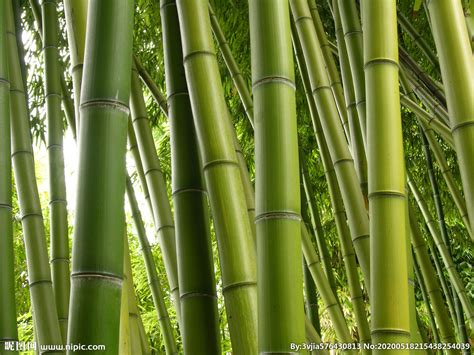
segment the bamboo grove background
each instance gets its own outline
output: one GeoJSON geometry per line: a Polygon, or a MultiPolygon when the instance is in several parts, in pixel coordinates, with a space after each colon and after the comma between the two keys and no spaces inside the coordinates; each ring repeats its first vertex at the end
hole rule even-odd
{"type": "MultiPolygon", "coordinates": [[[[105,344],[109,354],[220,354],[290,353],[289,343],[472,343],[474,284],[473,258],[474,178],[474,40],[473,3],[468,0],[397,1],[393,0],[254,0],[248,1],[135,0],[2,0],[0,10],[0,354],[6,342],[16,340],[46,344],[105,344]],[[64,145],[78,145],[78,166],[65,174],[71,157],[64,154],[64,145]],[[66,192],[74,182],[75,205],[66,192]]],[[[409,352],[467,354],[470,350],[428,349],[409,352]]]]}

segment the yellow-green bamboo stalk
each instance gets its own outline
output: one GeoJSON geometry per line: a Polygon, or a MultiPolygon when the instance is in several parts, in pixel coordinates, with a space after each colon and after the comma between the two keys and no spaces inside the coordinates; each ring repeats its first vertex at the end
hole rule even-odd
{"type": "MultiPolygon", "coordinates": [[[[361,128],[360,120],[356,105],[356,99],[354,91],[354,86],[352,74],[348,55],[339,13],[339,8],[337,0],[332,0],[335,26],[339,58],[343,83],[344,92],[349,125],[351,147],[354,158],[356,171],[360,182],[361,189],[365,199],[367,198],[367,160],[364,139],[361,128]]],[[[368,206],[368,201],[365,202],[368,206]]]]}
{"type": "Polygon", "coordinates": [[[326,35],[316,4],[316,0],[309,0],[308,2],[311,14],[318,38],[319,43],[324,59],[328,75],[330,85],[339,114],[348,142],[351,142],[351,135],[348,120],[348,114],[346,108],[346,104],[344,99],[343,90],[341,79],[334,60],[333,54],[326,35]]]}
{"type": "MultiPolygon", "coordinates": [[[[322,159],[323,166],[328,184],[329,194],[335,217],[336,227],[341,245],[341,250],[348,281],[349,290],[354,309],[355,317],[358,328],[359,340],[362,344],[370,342],[370,332],[361,287],[361,281],[358,274],[357,265],[354,249],[350,237],[350,232],[346,220],[346,215],[343,202],[336,175],[328,149],[326,142],[323,135],[320,121],[310,87],[309,80],[303,58],[302,50],[296,35],[293,36],[296,55],[303,83],[315,134],[317,142],[322,159]]],[[[369,354],[371,350],[363,349],[362,354],[369,354]]],[[[296,32],[294,25],[292,28],[294,33],[296,32]]]]}
{"type": "Polygon", "coordinates": [[[257,352],[257,320],[256,263],[254,242],[251,228],[248,218],[246,201],[233,141],[233,136],[219,76],[217,61],[214,51],[207,0],[177,0],[183,48],[184,63],[194,119],[203,165],[204,175],[213,215],[220,256],[225,303],[233,350],[237,354],[253,354],[257,352]]]}
{"type": "Polygon", "coordinates": [[[453,262],[451,255],[444,242],[439,232],[436,222],[432,217],[430,212],[419,190],[411,176],[407,172],[410,189],[418,204],[430,232],[438,249],[447,272],[450,278],[450,280],[460,300],[466,315],[466,321],[470,324],[471,328],[474,328],[474,309],[472,304],[469,299],[464,286],[453,262]]]}
{"type": "MultiPolygon", "coordinates": [[[[474,63],[462,8],[460,0],[430,0],[427,4],[428,10],[432,24],[433,34],[439,58],[443,81],[447,84],[445,88],[451,129],[458,158],[464,194],[470,221],[474,220],[474,171],[472,167],[474,163],[474,107],[473,103],[474,87],[474,63]]],[[[471,233],[473,227],[471,224],[471,233]]]]}
{"type": "Polygon", "coordinates": [[[369,225],[368,217],[353,160],[345,139],[343,129],[338,116],[337,110],[324,66],[324,61],[318,41],[307,2],[303,0],[291,0],[290,4],[301,44],[310,80],[312,93],[316,102],[319,115],[324,118],[321,123],[340,186],[346,209],[352,239],[366,282],[370,284],[369,225]]]}
{"type": "Polygon", "coordinates": [[[322,267],[321,262],[315,251],[306,227],[304,223],[301,223],[301,232],[303,247],[303,253],[307,264],[320,295],[324,303],[335,330],[338,341],[348,343],[353,341],[340,305],[335,295],[332,290],[327,278],[322,267]]]}
{"type": "Polygon", "coordinates": [[[150,124],[147,113],[140,80],[136,70],[132,70],[132,88],[130,100],[131,113],[134,130],[137,138],[138,146],[152,205],[152,209],[155,228],[161,248],[168,280],[172,294],[178,320],[179,321],[181,312],[176,254],[175,228],[169,200],[168,197],[166,183],[161,167],[160,161],[157,154],[150,124]]]}
{"type": "MultiPolygon", "coordinates": [[[[474,238],[471,232],[469,217],[468,217],[465,200],[454,180],[451,170],[448,165],[444,152],[434,134],[433,129],[428,126],[423,119],[420,119],[416,116],[426,138],[438,164],[449,191],[458,209],[466,228],[472,239],[474,238]]],[[[410,85],[403,70],[400,70],[400,82],[405,93],[413,101],[417,100],[415,96],[410,90],[410,85]]]]}
{"type": "MultiPolygon", "coordinates": [[[[406,343],[410,341],[410,324],[407,261],[407,222],[406,217],[407,199],[405,191],[405,168],[399,94],[398,73],[398,45],[396,11],[396,0],[363,0],[362,5],[362,21],[364,25],[364,65],[367,100],[367,145],[369,177],[369,201],[371,241],[370,245],[371,267],[371,331],[373,344],[394,343],[406,343]]],[[[409,354],[409,349],[384,351],[377,348],[374,353],[384,353],[409,354]]]]}
{"type": "Polygon", "coordinates": [[[256,198],[257,249],[258,265],[258,347],[261,354],[287,352],[289,342],[299,343],[305,340],[301,259],[300,207],[298,146],[293,56],[291,45],[290,18],[288,2],[284,0],[258,0],[249,2],[252,64],[252,75],[255,115],[256,198]],[[274,41],[267,39],[267,33],[272,33],[280,40],[274,41]],[[279,266],[285,264],[284,268],[279,266]]]}
{"type": "Polygon", "coordinates": [[[454,343],[456,340],[454,334],[452,319],[450,318],[444,302],[441,287],[430,259],[429,252],[418,225],[417,219],[413,208],[410,204],[409,209],[409,220],[411,232],[411,241],[418,265],[419,265],[421,275],[427,290],[427,295],[431,301],[431,305],[434,313],[439,330],[441,341],[447,343],[454,343]]]}
{"type": "Polygon", "coordinates": [[[366,102],[365,79],[364,75],[363,38],[361,25],[355,0],[337,0],[339,13],[343,30],[353,81],[356,100],[355,104],[359,115],[359,122],[365,146],[367,148],[366,102]]]}

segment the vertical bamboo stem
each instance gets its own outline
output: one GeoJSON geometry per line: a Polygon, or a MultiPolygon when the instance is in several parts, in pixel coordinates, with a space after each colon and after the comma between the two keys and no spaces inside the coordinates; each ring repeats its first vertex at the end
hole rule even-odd
{"type": "Polygon", "coordinates": [[[72,307],[69,316],[68,342],[76,344],[104,344],[110,353],[117,353],[119,346],[119,328],[123,267],[123,238],[125,218],[124,213],[126,134],[129,111],[130,77],[132,51],[133,0],[92,0],[90,4],[88,14],[87,39],[84,62],[84,77],[81,94],[81,119],[79,145],[80,154],[75,229],[73,250],[71,301],[72,307]],[[120,40],[121,46],[112,45],[120,40]]]}
{"type": "MultiPolygon", "coordinates": [[[[62,341],[57,312],[52,285],[43,220],[36,180],[27,104],[15,33],[12,5],[12,1],[5,1],[6,5],[7,23],[6,29],[7,33],[9,77],[10,81],[10,112],[12,139],[11,150],[22,223],[24,231],[26,255],[27,259],[28,277],[34,322],[38,344],[61,345],[62,341]]],[[[63,354],[59,350],[57,354],[63,354]]]]}
{"type": "MultiPolygon", "coordinates": [[[[407,258],[407,199],[405,191],[405,169],[398,83],[398,44],[395,0],[363,0],[362,5],[362,21],[364,25],[364,65],[367,100],[367,143],[368,151],[370,228],[371,238],[370,250],[372,283],[371,282],[371,330],[373,343],[405,343],[410,341],[410,326],[407,258]]],[[[386,353],[409,354],[408,349],[383,351],[378,349],[373,353],[386,353]]]]}
{"type": "MultiPolygon", "coordinates": [[[[0,322],[0,353],[3,353],[6,342],[13,341],[18,341],[18,334],[16,322],[15,284],[14,263],[13,225],[12,206],[12,180],[10,114],[10,86],[8,69],[7,22],[8,12],[7,1],[0,3],[0,136],[0,227],[0,270],[2,270],[0,277],[0,313],[2,316],[0,322]]],[[[11,352],[17,354],[19,352],[11,352]]]]}
{"type": "Polygon", "coordinates": [[[213,259],[206,198],[196,135],[184,68],[177,7],[175,0],[161,0],[160,6],[163,31],[163,40],[165,56],[165,70],[171,138],[172,173],[173,197],[176,225],[176,243],[182,317],[181,328],[184,353],[210,354],[220,354],[220,342],[216,291],[213,259]]]}

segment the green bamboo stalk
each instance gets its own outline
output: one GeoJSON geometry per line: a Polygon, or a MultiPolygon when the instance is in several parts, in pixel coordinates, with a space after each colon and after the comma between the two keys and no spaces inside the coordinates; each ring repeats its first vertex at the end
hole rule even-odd
{"type": "Polygon", "coordinates": [[[123,355],[132,355],[131,349],[130,328],[128,308],[128,292],[127,281],[124,273],[121,293],[120,314],[119,345],[118,354],[123,355]]]}
{"type": "MultiPolygon", "coordinates": [[[[5,1],[0,4],[0,130],[1,134],[0,145],[0,257],[0,270],[2,270],[0,277],[0,314],[2,314],[0,322],[0,354],[6,354],[5,346],[6,342],[14,341],[18,341],[18,334],[16,320],[15,285],[14,262],[13,229],[12,202],[12,183],[10,113],[10,86],[8,69],[7,42],[6,30],[8,13],[8,9],[5,1]]],[[[7,353],[18,354],[17,351],[7,353]]]]}
{"type": "MultiPolygon", "coordinates": [[[[322,130],[315,103],[310,88],[309,80],[304,62],[301,48],[297,36],[293,36],[296,55],[311,116],[317,142],[322,159],[323,166],[328,184],[329,194],[334,213],[337,231],[341,247],[342,255],[347,276],[350,295],[353,305],[356,322],[358,326],[359,341],[363,344],[370,342],[370,332],[361,287],[361,282],[359,278],[354,248],[350,239],[350,232],[346,220],[344,205],[333,165],[322,130]]],[[[362,354],[368,354],[371,352],[363,348],[362,354]]],[[[295,33],[295,25],[292,28],[295,33]]]]}
{"type": "Polygon", "coordinates": [[[425,88],[429,94],[428,96],[435,98],[445,109],[446,107],[446,99],[444,91],[444,86],[438,81],[434,79],[423,70],[414,58],[399,44],[399,56],[402,64],[409,72],[418,85],[425,88]]]}
{"type": "MultiPolygon", "coordinates": [[[[444,210],[443,208],[439,189],[434,172],[432,159],[428,141],[420,126],[420,133],[424,150],[425,159],[427,164],[430,183],[432,189],[433,199],[435,203],[435,209],[442,238],[448,250],[451,251],[450,246],[450,241],[444,215],[444,210]]],[[[452,288],[447,289],[446,298],[453,299],[454,306],[456,311],[457,329],[457,333],[459,338],[459,342],[464,343],[468,343],[468,338],[463,313],[462,306],[455,292],[452,288]]]]}
{"type": "Polygon", "coordinates": [[[148,339],[148,337],[144,328],[143,322],[141,317],[139,313],[139,326],[140,338],[142,350],[144,355],[151,355],[151,348],[148,339]]]}
{"type": "Polygon", "coordinates": [[[314,327],[317,333],[320,334],[321,330],[320,322],[319,318],[318,301],[316,292],[316,287],[311,275],[310,271],[305,260],[303,258],[303,273],[305,292],[305,306],[306,314],[311,323],[314,327]]]}
{"type": "Polygon", "coordinates": [[[235,86],[238,92],[245,111],[253,127],[254,127],[253,114],[253,102],[247,86],[247,84],[233,56],[230,48],[213,10],[209,3],[209,10],[212,30],[217,41],[225,62],[235,86]]]}
{"type": "Polygon", "coordinates": [[[418,118],[423,121],[426,125],[430,127],[437,133],[452,147],[454,147],[454,140],[449,128],[445,124],[438,120],[435,114],[428,113],[415,102],[403,94],[400,98],[401,104],[417,115],[418,118]]]}
{"type": "Polygon", "coordinates": [[[335,331],[338,341],[347,343],[352,342],[352,338],[340,305],[335,295],[332,290],[327,278],[323,270],[320,260],[315,251],[308,232],[304,223],[301,223],[301,231],[303,247],[303,253],[307,264],[320,295],[325,305],[325,309],[328,313],[335,331]]]}
{"type": "MultiPolygon", "coordinates": [[[[48,261],[43,219],[35,176],[32,143],[30,133],[27,105],[15,33],[13,15],[12,2],[6,0],[6,25],[8,50],[6,52],[8,56],[10,85],[10,110],[12,140],[11,149],[22,222],[24,233],[30,291],[37,338],[39,344],[61,345],[62,342],[51,279],[51,273],[48,261]]],[[[64,353],[58,350],[58,354],[64,353]]]]}
{"type": "Polygon", "coordinates": [[[147,87],[150,91],[155,101],[159,106],[165,116],[168,117],[168,109],[166,97],[162,94],[160,90],[153,80],[150,74],[146,70],[142,63],[140,61],[137,56],[134,55],[134,63],[137,70],[143,82],[147,87]]]}
{"type": "Polygon", "coordinates": [[[303,0],[291,0],[290,3],[303,50],[311,85],[311,89],[318,109],[319,115],[324,118],[321,123],[340,186],[342,195],[348,216],[350,230],[355,249],[367,284],[370,284],[369,233],[369,223],[364,201],[355,169],[353,160],[346,143],[342,126],[338,117],[337,111],[323,63],[323,57],[319,47],[316,34],[307,3],[303,0]]]}
{"type": "Polygon", "coordinates": [[[410,189],[414,196],[418,204],[427,225],[437,247],[452,284],[460,300],[467,317],[466,320],[474,329],[474,311],[472,303],[470,301],[460,277],[456,269],[449,251],[440,234],[435,221],[432,217],[430,212],[418,188],[408,172],[407,172],[410,189]]]}
{"type": "MultiPolygon", "coordinates": [[[[306,316],[305,321],[305,326],[306,336],[307,340],[311,343],[318,344],[322,343],[321,337],[320,336],[315,329],[308,318],[306,316]]],[[[321,350],[317,350],[316,349],[315,354],[328,355],[329,353],[326,348],[321,350]]]]}
{"type": "MultiPolygon", "coordinates": [[[[451,170],[448,165],[444,152],[437,140],[433,132],[433,129],[428,127],[428,125],[420,118],[418,122],[433,152],[447,186],[456,205],[467,230],[473,239],[471,232],[470,223],[468,218],[465,201],[458,188],[454,180],[451,170]]],[[[405,93],[412,101],[416,100],[414,93],[410,91],[410,85],[403,70],[400,70],[400,83],[405,93]]]]}
{"type": "Polygon", "coordinates": [[[173,201],[176,223],[176,243],[182,319],[181,334],[185,353],[208,354],[220,354],[220,340],[216,290],[208,211],[197,141],[183,62],[178,15],[175,0],[161,0],[160,4],[165,58],[165,70],[171,138],[173,201]]]}
{"type": "Polygon", "coordinates": [[[363,36],[358,11],[354,0],[337,0],[338,8],[342,26],[353,80],[356,102],[356,106],[358,113],[360,126],[365,147],[367,147],[366,104],[365,79],[364,75],[363,36]]]}
{"type": "Polygon", "coordinates": [[[313,229],[316,237],[316,243],[318,248],[320,259],[326,275],[333,291],[336,295],[337,292],[333,269],[331,265],[329,252],[322,227],[320,218],[320,214],[312,187],[310,181],[308,172],[306,167],[304,154],[300,148],[300,158],[302,174],[301,178],[303,183],[302,195],[302,199],[306,198],[313,229]]]}
{"type": "Polygon", "coordinates": [[[248,217],[245,196],[234,145],[232,143],[233,136],[223,95],[212,38],[207,1],[177,0],[183,49],[184,63],[194,119],[203,166],[205,180],[214,220],[220,255],[224,296],[233,349],[236,354],[252,354],[257,352],[257,318],[256,265],[253,236],[248,217]]]}
{"type": "Polygon", "coordinates": [[[148,281],[150,287],[154,305],[157,312],[157,317],[160,324],[161,331],[164,339],[165,348],[168,355],[173,354],[177,354],[177,347],[170,319],[164,300],[159,278],[151,249],[143,222],[138,204],[134,192],[132,183],[129,177],[126,178],[126,186],[127,194],[136,228],[138,237],[144,260],[148,281]]]}
{"type": "MultiPolygon", "coordinates": [[[[395,0],[365,0],[362,4],[362,21],[364,25],[364,65],[367,100],[367,130],[369,185],[369,202],[371,242],[370,246],[371,254],[371,325],[372,343],[405,343],[410,341],[410,328],[407,259],[407,233],[405,179],[405,168],[398,82],[398,45],[395,0]]],[[[408,354],[408,349],[385,351],[389,353],[408,354]]],[[[377,349],[374,353],[384,352],[377,349]]]]}
{"type": "Polygon", "coordinates": [[[160,161],[157,154],[150,124],[147,113],[140,80],[137,72],[134,68],[132,71],[132,89],[130,101],[133,127],[137,138],[138,147],[150,196],[155,227],[162,253],[169,284],[172,294],[178,320],[179,323],[181,319],[181,308],[180,303],[176,251],[175,228],[167,191],[166,182],[161,167],[160,161]]]}
{"type": "Polygon", "coordinates": [[[456,314],[454,306],[454,302],[450,296],[450,291],[446,279],[442,265],[442,261],[436,248],[432,244],[431,240],[428,248],[429,254],[431,255],[434,262],[436,272],[439,278],[440,283],[442,291],[445,296],[446,301],[451,319],[456,320],[456,314]]]}
{"type": "MultiPolygon", "coordinates": [[[[446,95],[452,133],[458,158],[465,198],[470,221],[474,220],[474,169],[472,169],[474,162],[474,106],[471,101],[474,91],[474,68],[468,34],[466,27],[461,2],[453,0],[432,0],[427,3],[430,17],[433,25],[433,34],[439,58],[443,81],[451,84],[446,86],[446,95]]],[[[471,224],[471,233],[473,229],[471,224]]]]}
{"type": "Polygon", "coordinates": [[[83,73],[86,33],[88,4],[90,0],[64,0],[64,9],[66,21],[66,25],[69,48],[71,67],[71,73],[73,82],[74,94],[76,124],[76,129],[79,129],[80,108],[81,96],[81,90],[83,73]]]}
{"type": "MultiPolygon", "coordinates": [[[[254,128],[253,103],[249,90],[240,70],[233,56],[229,46],[220,27],[216,16],[213,11],[211,6],[209,4],[209,11],[212,30],[217,41],[227,67],[235,86],[239,94],[240,99],[252,128],[254,128]]],[[[247,210],[252,231],[254,238],[256,235],[255,214],[255,193],[250,177],[245,159],[234,129],[232,128],[234,145],[238,160],[240,173],[244,189],[247,205],[247,210]]]]}
{"type": "Polygon", "coordinates": [[[61,68],[59,59],[58,36],[59,31],[57,9],[57,2],[43,0],[41,4],[42,16],[43,21],[42,26],[43,50],[45,70],[45,96],[48,134],[47,147],[49,158],[49,195],[51,246],[51,262],[53,286],[63,342],[66,343],[70,291],[69,244],[66,190],[64,166],[63,139],[63,126],[61,110],[61,93],[60,74],[61,68]]]}
{"type": "Polygon", "coordinates": [[[398,22],[404,31],[411,37],[413,41],[419,48],[434,68],[437,69],[439,66],[438,59],[436,55],[417,29],[413,26],[411,22],[399,10],[397,18],[398,22]]]}
{"type": "Polygon", "coordinates": [[[309,0],[308,3],[321,50],[323,55],[328,75],[330,85],[339,114],[348,142],[351,142],[351,135],[348,120],[348,114],[344,97],[342,84],[340,76],[336,66],[332,51],[327,38],[316,4],[316,0],[309,0]]]}
{"type": "Polygon", "coordinates": [[[135,295],[130,252],[127,233],[125,233],[124,238],[124,287],[127,293],[128,307],[128,312],[130,332],[129,334],[130,338],[130,342],[131,354],[135,355],[135,354],[139,355],[143,354],[141,347],[139,328],[139,313],[137,305],[136,295],[135,295]]]}
{"type": "Polygon", "coordinates": [[[73,250],[71,301],[72,307],[69,315],[68,342],[78,344],[104,344],[109,352],[114,353],[118,351],[120,309],[123,269],[123,233],[125,219],[124,210],[126,134],[129,111],[130,77],[126,75],[116,75],[120,72],[131,73],[132,47],[133,1],[92,0],[88,9],[88,39],[85,50],[83,83],[81,95],[81,117],[79,146],[81,158],[79,162],[75,230],[73,250]],[[111,45],[120,40],[121,46],[111,45]]]}
{"type": "Polygon", "coordinates": [[[415,275],[419,285],[423,300],[425,304],[427,312],[432,333],[433,333],[433,339],[435,343],[440,343],[440,339],[438,331],[432,310],[430,302],[428,296],[428,292],[426,289],[425,284],[420,271],[418,264],[414,261],[414,267],[415,275]]]}
{"type": "MultiPolygon", "coordinates": [[[[61,62],[61,58],[59,58],[59,62],[61,67],[59,75],[60,84],[61,88],[61,98],[67,122],[72,134],[74,139],[76,139],[76,129],[74,107],[74,103],[70,96],[64,76],[63,68],[64,64],[61,62]]],[[[43,17],[41,11],[41,7],[38,0],[30,0],[31,8],[35,19],[35,23],[37,28],[38,33],[43,41],[43,17]]]]}
{"type": "Polygon", "coordinates": [[[258,275],[258,336],[260,353],[287,352],[289,342],[299,343],[305,340],[303,295],[302,284],[300,224],[301,217],[297,128],[293,55],[292,55],[289,8],[287,1],[260,1],[249,1],[252,65],[252,78],[255,112],[256,203],[258,275]],[[271,33],[280,40],[274,41],[267,39],[267,33],[271,33]]]}
{"type": "Polygon", "coordinates": [[[356,105],[356,99],[354,91],[354,86],[347,49],[344,37],[344,32],[341,23],[339,12],[339,8],[337,0],[332,0],[336,35],[343,85],[351,139],[350,139],[352,151],[354,158],[356,171],[360,182],[361,189],[365,199],[368,193],[367,176],[367,163],[366,152],[364,144],[364,138],[361,130],[361,126],[356,105]]]}
{"type": "MultiPolygon", "coordinates": [[[[412,343],[421,343],[423,342],[417,319],[418,319],[418,314],[416,309],[415,288],[415,278],[413,266],[414,260],[412,253],[412,249],[409,237],[405,238],[406,244],[407,259],[408,285],[409,301],[410,341],[412,343]]],[[[405,206],[405,214],[407,223],[405,225],[406,231],[406,235],[410,236],[409,212],[408,203],[405,206]]],[[[414,349],[413,354],[426,354],[428,353],[427,349],[414,349]]],[[[405,189],[405,193],[407,193],[407,186],[405,189]]]]}

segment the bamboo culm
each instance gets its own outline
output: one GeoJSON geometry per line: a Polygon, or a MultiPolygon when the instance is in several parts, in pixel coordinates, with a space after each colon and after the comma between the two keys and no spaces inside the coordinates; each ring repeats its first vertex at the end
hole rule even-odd
{"type": "Polygon", "coordinates": [[[70,292],[69,243],[66,190],[64,163],[63,140],[63,125],[61,109],[61,99],[62,95],[60,78],[61,68],[59,57],[58,38],[59,27],[56,1],[42,1],[41,5],[43,25],[43,51],[45,67],[45,89],[47,124],[48,133],[47,146],[49,158],[49,192],[51,256],[52,280],[62,337],[64,343],[66,342],[70,292]]]}
{"type": "Polygon", "coordinates": [[[80,159],[78,173],[78,186],[71,280],[71,310],[69,316],[68,343],[95,344],[104,344],[109,352],[114,353],[118,351],[119,343],[119,328],[123,267],[123,258],[125,171],[125,163],[127,124],[129,112],[130,78],[132,54],[133,2],[128,0],[91,0],[88,8],[87,35],[85,50],[83,83],[81,91],[79,142],[80,159]],[[121,47],[112,45],[120,38],[121,47]]]}
{"type": "MultiPolygon", "coordinates": [[[[7,1],[0,3],[0,130],[1,134],[0,145],[0,257],[0,270],[2,270],[0,277],[0,314],[2,314],[0,322],[0,353],[3,353],[5,343],[11,341],[18,341],[17,318],[16,312],[15,291],[14,256],[12,202],[12,169],[11,158],[10,103],[10,86],[8,68],[8,59],[7,55],[8,51],[7,37],[6,33],[8,12],[7,1]]],[[[11,352],[15,355],[19,352],[11,352]]]]}
{"type": "MultiPolygon", "coordinates": [[[[52,283],[45,236],[44,224],[36,180],[27,104],[15,32],[12,5],[12,1],[5,1],[6,5],[7,50],[10,82],[10,110],[12,139],[11,150],[22,223],[24,234],[31,302],[37,340],[39,344],[61,345],[62,341],[52,283]]],[[[60,350],[56,354],[64,354],[60,350]]]]}
{"type": "Polygon", "coordinates": [[[202,174],[202,169],[183,62],[181,41],[175,37],[180,32],[177,8],[175,0],[161,0],[160,4],[165,58],[165,72],[171,137],[172,177],[173,202],[176,225],[176,242],[178,273],[182,319],[181,326],[184,353],[209,354],[220,354],[219,316],[217,306],[217,298],[207,201],[202,174]]]}

